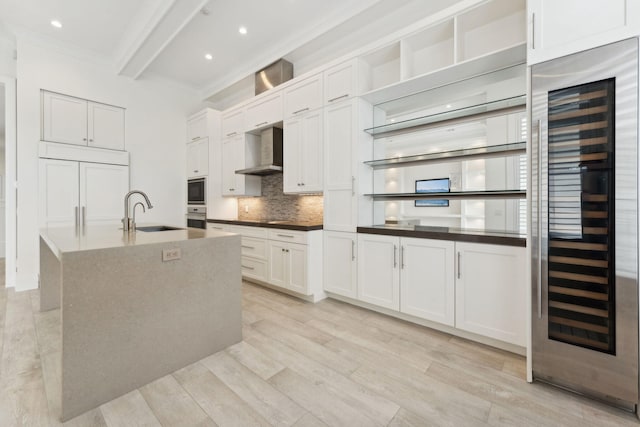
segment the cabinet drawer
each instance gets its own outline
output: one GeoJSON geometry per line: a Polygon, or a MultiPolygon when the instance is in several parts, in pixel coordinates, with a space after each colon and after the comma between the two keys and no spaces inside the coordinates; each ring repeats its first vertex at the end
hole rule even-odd
{"type": "Polygon", "coordinates": [[[229,232],[227,228],[228,226],[224,224],[214,223],[209,223],[208,225],[207,223],[207,228],[210,229],[227,232],[229,232]]]}
{"type": "Polygon", "coordinates": [[[280,92],[268,96],[248,105],[245,115],[244,127],[247,132],[264,128],[283,120],[283,102],[282,93],[280,92]]]}
{"type": "Polygon", "coordinates": [[[262,259],[266,259],[267,253],[267,244],[265,239],[262,239],[242,236],[241,250],[242,256],[248,256],[262,259]]]}
{"type": "Polygon", "coordinates": [[[268,239],[273,240],[292,243],[307,244],[307,233],[303,231],[295,231],[279,229],[269,229],[268,239]]]}
{"type": "Polygon", "coordinates": [[[241,260],[241,265],[242,275],[247,277],[252,278],[263,281],[267,281],[267,261],[244,256],[243,256],[241,260]]]}
{"type": "Polygon", "coordinates": [[[286,118],[299,115],[322,106],[322,75],[316,75],[316,76],[306,79],[286,89],[284,95],[284,117],[286,118]]]}
{"type": "Polygon", "coordinates": [[[266,228],[257,227],[249,226],[236,226],[239,233],[243,236],[258,238],[266,239],[268,236],[268,232],[266,228]]]}

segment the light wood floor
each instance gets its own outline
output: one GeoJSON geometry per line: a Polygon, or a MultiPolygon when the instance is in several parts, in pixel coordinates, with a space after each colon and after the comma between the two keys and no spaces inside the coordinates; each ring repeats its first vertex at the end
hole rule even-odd
{"type": "MultiPolygon", "coordinates": [[[[503,425],[516,426],[606,426],[639,425],[633,416],[546,385],[525,383],[523,358],[328,299],[315,305],[249,284],[243,284],[244,341],[88,412],[64,424],[76,426],[216,426],[290,425],[299,426],[425,426],[438,425],[461,426],[503,425]]],[[[59,311],[38,312],[38,292],[17,292],[0,289],[0,426],[33,425],[59,425],[57,396],[59,385],[59,311]]]]}

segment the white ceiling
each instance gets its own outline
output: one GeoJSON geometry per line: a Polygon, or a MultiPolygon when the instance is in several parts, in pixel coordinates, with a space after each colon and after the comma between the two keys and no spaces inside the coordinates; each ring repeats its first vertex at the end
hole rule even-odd
{"type": "Polygon", "coordinates": [[[134,78],[143,78],[147,75],[161,76],[200,91],[203,99],[219,92],[281,57],[291,60],[296,70],[303,70],[319,60],[339,56],[460,1],[454,0],[279,0],[0,0],[0,25],[14,34],[27,33],[91,56],[102,58],[113,66],[114,72],[134,78]],[[59,30],[49,25],[52,19],[59,19],[64,26],[59,30]],[[238,29],[241,25],[249,29],[246,35],[239,34],[238,29]],[[212,62],[204,59],[205,52],[214,56],[212,62]],[[204,6],[208,14],[200,13],[204,6]]]}

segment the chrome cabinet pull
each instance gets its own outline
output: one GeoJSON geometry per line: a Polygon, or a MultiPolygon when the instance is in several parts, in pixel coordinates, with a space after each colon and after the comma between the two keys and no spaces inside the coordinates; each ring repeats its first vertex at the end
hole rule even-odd
{"type": "Polygon", "coordinates": [[[76,229],[79,228],[79,208],[77,205],[74,209],[74,222],[76,229]]]}
{"type": "Polygon", "coordinates": [[[302,112],[308,111],[309,109],[309,107],[306,107],[304,108],[293,112],[292,114],[298,114],[302,112]]]}
{"type": "Polygon", "coordinates": [[[282,237],[290,238],[294,238],[296,236],[291,235],[277,234],[277,236],[282,237]]]}
{"type": "Polygon", "coordinates": [[[351,180],[352,186],[352,196],[355,196],[355,176],[352,176],[351,180]]]}
{"type": "Polygon", "coordinates": [[[457,278],[460,279],[461,275],[461,253],[459,252],[457,252],[457,273],[457,278]]]}
{"type": "Polygon", "coordinates": [[[268,122],[266,121],[264,122],[262,122],[255,125],[255,127],[260,127],[260,126],[268,124],[268,122]]]}
{"type": "Polygon", "coordinates": [[[192,141],[199,139],[199,136],[195,136],[197,137],[192,137],[192,141]]]}
{"type": "Polygon", "coordinates": [[[242,265],[242,269],[243,268],[250,270],[255,270],[255,268],[253,267],[248,266],[244,265],[242,265]]]}
{"type": "Polygon", "coordinates": [[[242,248],[251,249],[255,249],[255,247],[246,245],[241,245],[242,248]]]}
{"type": "Polygon", "coordinates": [[[353,240],[350,242],[352,243],[351,248],[351,253],[352,261],[356,260],[355,259],[355,241],[353,240]]]}
{"type": "Polygon", "coordinates": [[[349,93],[347,93],[342,95],[328,100],[329,103],[345,98],[349,96],[349,93]]]}
{"type": "Polygon", "coordinates": [[[535,40],[535,13],[536,12],[532,13],[532,49],[536,49],[535,40]]]}
{"type": "Polygon", "coordinates": [[[400,261],[401,269],[404,269],[405,265],[404,260],[404,247],[402,244],[400,247],[400,261]]]}
{"type": "Polygon", "coordinates": [[[237,134],[237,132],[236,131],[226,134],[227,137],[233,136],[237,134]]]}
{"type": "Polygon", "coordinates": [[[394,245],[394,268],[397,268],[397,247],[398,246],[394,245]]]}
{"type": "Polygon", "coordinates": [[[83,206],[82,209],[82,227],[85,228],[86,226],[86,207],[83,206]]]}

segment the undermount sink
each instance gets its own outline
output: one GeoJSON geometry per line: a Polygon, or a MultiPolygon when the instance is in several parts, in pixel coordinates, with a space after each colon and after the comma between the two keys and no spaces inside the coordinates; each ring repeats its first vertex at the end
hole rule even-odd
{"type": "Polygon", "coordinates": [[[168,231],[179,230],[183,230],[184,228],[173,227],[169,226],[159,225],[157,226],[146,226],[136,227],[136,231],[151,232],[168,231]]]}

